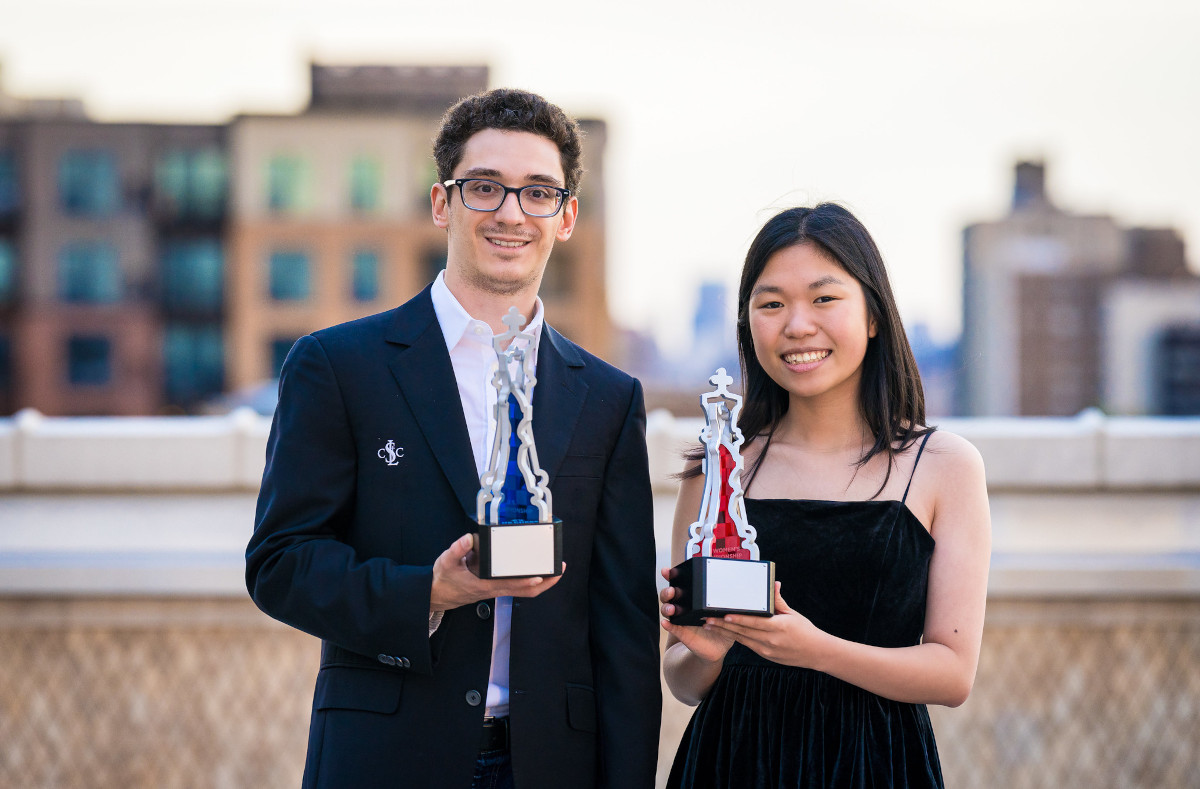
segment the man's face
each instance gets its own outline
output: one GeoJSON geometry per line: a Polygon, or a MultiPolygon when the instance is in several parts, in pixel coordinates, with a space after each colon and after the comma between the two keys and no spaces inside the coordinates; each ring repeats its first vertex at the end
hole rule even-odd
{"type": "MultiPolygon", "coordinates": [[[[512,295],[527,290],[536,292],[555,240],[567,240],[572,233],[577,211],[577,200],[573,195],[565,201],[559,213],[551,217],[531,217],[524,213],[515,194],[508,194],[498,210],[491,212],[473,211],[463,204],[458,186],[447,187],[436,183],[431,192],[433,218],[436,226],[448,229],[447,279],[490,295],[512,295]]],[[[471,136],[464,147],[463,157],[454,171],[453,178],[486,178],[511,188],[537,184],[564,187],[564,175],[558,149],[550,139],[528,132],[486,129],[471,136]]]]}

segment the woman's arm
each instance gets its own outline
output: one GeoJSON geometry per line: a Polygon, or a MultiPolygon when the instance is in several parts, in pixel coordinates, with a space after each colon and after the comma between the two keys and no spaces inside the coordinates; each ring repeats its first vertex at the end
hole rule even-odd
{"type": "MultiPolygon", "coordinates": [[[[670,603],[676,593],[676,588],[669,586],[660,593],[662,626],[668,633],[667,647],[663,659],[663,672],[668,686],[675,697],[682,702],[694,706],[700,702],[714,683],[721,670],[724,656],[733,642],[733,637],[721,632],[671,624],[665,617],[675,614],[675,606],[670,603]]],[[[672,530],[672,567],[683,561],[689,528],[698,515],[705,481],[701,474],[682,481],[679,489],[672,530]]],[[[670,568],[662,568],[663,576],[670,582],[670,568]]]]}
{"type": "Polygon", "coordinates": [[[975,677],[983,629],[990,547],[990,520],[982,459],[974,447],[960,437],[940,432],[932,436],[920,480],[934,487],[931,528],[936,544],[930,564],[924,635],[920,645],[902,648],[875,647],[837,638],[816,628],[808,619],[790,609],[782,598],[788,590],[777,591],[776,616],[767,619],[732,615],[706,625],[706,629],[726,633],[769,660],[820,670],[876,694],[897,701],[958,706],[968,698],[975,677]]]}

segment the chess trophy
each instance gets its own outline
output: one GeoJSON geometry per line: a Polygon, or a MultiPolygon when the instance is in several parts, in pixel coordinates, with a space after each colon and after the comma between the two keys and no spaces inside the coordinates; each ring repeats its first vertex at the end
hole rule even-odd
{"type": "Polygon", "coordinates": [[[495,410],[496,429],[488,468],[481,474],[476,513],[477,531],[474,535],[474,550],[467,563],[471,571],[482,579],[560,576],[562,564],[562,521],[552,516],[552,498],[547,474],[538,464],[532,425],[532,397],[535,384],[536,338],[519,330],[526,320],[513,306],[502,320],[509,329],[493,340],[499,362],[492,382],[497,391],[495,410]]]}
{"type": "Polygon", "coordinates": [[[744,463],[739,450],[744,438],[736,423],[743,398],[727,390],[733,379],[721,367],[708,381],[717,388],[700,396],[707,422],[699,437],[706,447],[702,465],[705,485],[698,519],[690,526],[684,561],[674,568],[670,584],[680,591],[672,602],[677,611],[669,620],[677,625],[700,625],[704,618],[735,614],[770,616],[774,614],[774,562],[760,560],[755,529],[747,522],[740,478],[744,463]]]}

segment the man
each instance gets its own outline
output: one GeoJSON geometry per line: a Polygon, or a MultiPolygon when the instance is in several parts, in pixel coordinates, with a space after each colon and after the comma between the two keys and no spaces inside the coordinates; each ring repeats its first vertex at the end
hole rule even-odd
{"type": "Polygon", "coordinates": [[[304,786],[469,788],[514,785],[519,789],[653,786],[661,709],[652,520],[641,387],[635,380],[575,346],[544,323],[537,292],[554,243],[570,238],[578,211],[581,147],[575,122],[541,97],[517,90],[497,90],[464,99],[446,113],[434,147],[440,181],[431,190],[433,222],[448,231],[447,266],[431,286],[398,309],[310,334],[297,341],[283,368],[253,536],[247,550],[247,585],[254,600],[267,614],[324,640],[315,691],[304,786]],[[533,424],[538,457],[549,477],[555,516],[563,520],[564,573],[555,578],[480,580],[467,569],[477,492],[495,431],[492,334],[505,331],[501,319],[512,305],[528,318],[524,331],[537,336],[533,424]]]}

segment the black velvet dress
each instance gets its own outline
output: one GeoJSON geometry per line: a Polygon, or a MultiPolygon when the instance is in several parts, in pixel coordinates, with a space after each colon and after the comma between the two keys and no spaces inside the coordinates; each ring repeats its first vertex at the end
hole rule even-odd
{"type": "MultiPolygon", "coordinates": [[[[735,643],[727,655],[719,677],[694,714],[682,738],[667,786],[672,787],[771,787],[943,787],[934,735],[925,706],[888,700],[819,671],[776,664],[735,643]]],[[[748,520],[757,530],[761,556],[774,562],[784,600],[818,627],[841,638],[883,647],[918,645],[923,631],[929,563],[935,540],[902,501],[745,500],[748,520]]]]}

